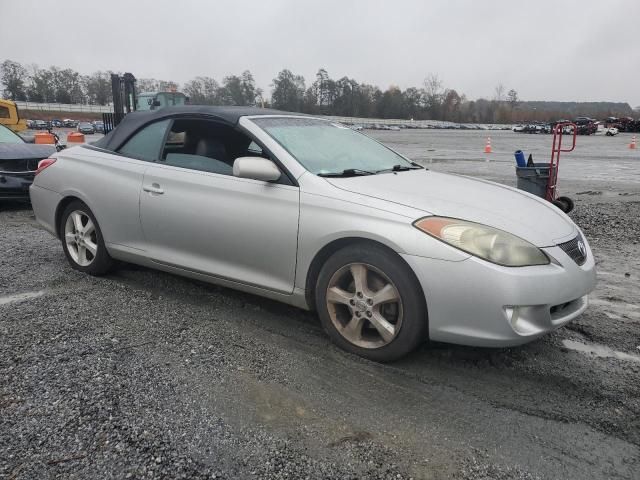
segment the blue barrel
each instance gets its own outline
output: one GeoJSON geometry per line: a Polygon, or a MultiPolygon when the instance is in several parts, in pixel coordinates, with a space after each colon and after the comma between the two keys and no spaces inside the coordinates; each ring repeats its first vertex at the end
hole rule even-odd
{"type": "Polygon", "coordinates": [[[527,166],[524,152],[520,150],[518,150],[514,153],[517,165],[517,166],[522,168],[527,166]]]}

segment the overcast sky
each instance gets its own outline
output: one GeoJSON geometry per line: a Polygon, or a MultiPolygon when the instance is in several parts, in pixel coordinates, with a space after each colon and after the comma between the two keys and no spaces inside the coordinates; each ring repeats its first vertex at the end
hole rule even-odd
{"type": "Polygon", "coordinates": [[[454,88],[470,98],[491,97],[498,82],[517,90],[522,100],[624,101],[634,107],[640,105],[640,0],[537,0],[533,1],[413,0],[363,1],[335,0],[229,0],[131,0],[73,1],[0,0],[0,61],[7,59],[46,66],[70,67],[84,74],[99,70],[129,71],[139,78],[151,77],[183,83],[196,75],[212,76],[220,82],[224,76],[250,69],[258,85],[269,92],[272,79],[284,67],[304,76],[308,87],[319,67],[325,67],[333,79],[347,75],[362,83],[373,83],[384,89],[393,84],[401,87],[420,86],[428,73],[437,73],[448,88],[454,88]]]}

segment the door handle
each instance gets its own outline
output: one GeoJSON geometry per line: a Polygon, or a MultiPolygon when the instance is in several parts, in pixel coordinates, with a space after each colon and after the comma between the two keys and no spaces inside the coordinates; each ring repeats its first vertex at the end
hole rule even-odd
{"type": "Polygon", "coordinates": [[[159,194],[163,194],[164,190],[161,188],[159,184],[155,183],[151,184],[153,185],[143,185],[143,190],[147,192],[159,194]]]}

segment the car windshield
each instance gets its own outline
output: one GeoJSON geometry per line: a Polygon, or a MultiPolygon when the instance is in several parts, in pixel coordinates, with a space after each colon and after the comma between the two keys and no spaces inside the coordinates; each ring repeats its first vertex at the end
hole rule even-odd
{"type": "Polygon", "coordinates": [[[21,137],[5,127],[0,125],[0,143],[24,143],[24,141],[21,137]]]}
{"type": "Polygon", "coordinates": [[[340,124],[317,119],[284,117],[268,117],[251,119],[281,145],[308,170],[315,174],[324,175],[339,174],[346,171],[369,173],[374,173],[395,169],[413,168],[413,164],[383,145],[365,135],[340,124]]]}

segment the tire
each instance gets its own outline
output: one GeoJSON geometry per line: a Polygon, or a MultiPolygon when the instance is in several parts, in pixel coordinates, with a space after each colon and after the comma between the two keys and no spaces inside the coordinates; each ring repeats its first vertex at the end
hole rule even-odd
{"type": "Polygon", "coordinates": [[[562,202],[565,208],[562,210],[566,213],[570,212],[575,208],[575,204],[571,198],[565,196],[557,197],[557,201],[562,202]]]}
{"type": "Polygon", "coordinates": [[[412,351],[427,338],[428,326],[427,309],[423,291],[415,275],[408,265],[394,253],[376,244],[363,243],[348,246],[334,253],[321,268],[315,287],[315,297],[316,309],[324,328],[333,341],[342,349],[374,361],[387,362],[400,358],[412,351]]]}
{"type": "Polygon", "coordinates": [[[113,260],[107,251],[101,231],[97,221],[88,206],[82,202],[77,200],[70,203],[63,212],[59,229],[63,249],[69,263],[73,269],[95,276],[99,276],[108,272],[114,264],[113,260]],[[78,229],[78,218],[82,228],[78,229]]]}
{"type": "Polygon", "coordinates": [[[564,201],[559,199],[556,199],[552,201],[553,205],[554,205],[561,210],[561,211],[566,212],[568,206],[564,201]]]}

